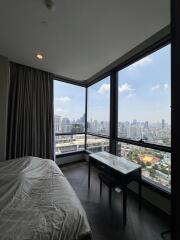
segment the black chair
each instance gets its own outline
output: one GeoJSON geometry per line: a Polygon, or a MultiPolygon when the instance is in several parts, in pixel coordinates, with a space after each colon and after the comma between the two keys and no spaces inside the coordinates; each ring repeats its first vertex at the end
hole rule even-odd
{"type": "Polygon", "coordinates": [[[109,189],[109,206],[111,209],[111,201],[112,189],[120,186],[120,180],[113,177],[105,173],[101,173],[103,172],[99,173],[100,185],[100,196],[102,196],[102,183],[104,183],[109,189]]]}

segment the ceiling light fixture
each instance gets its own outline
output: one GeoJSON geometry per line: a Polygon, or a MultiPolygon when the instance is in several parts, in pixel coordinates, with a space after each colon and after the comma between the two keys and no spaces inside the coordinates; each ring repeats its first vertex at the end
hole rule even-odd
{"type": "Polygon", "coordinates": [[[36,56],[37,59],[42,60],[44,58],[43,54],[39,53],[37,53],[36,56]]]}

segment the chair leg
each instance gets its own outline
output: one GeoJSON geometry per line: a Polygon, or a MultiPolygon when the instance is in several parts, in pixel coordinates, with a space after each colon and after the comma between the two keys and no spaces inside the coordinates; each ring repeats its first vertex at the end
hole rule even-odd
{"type": "Polygon", "coordinates": [[[100,197],[102,194],[102,180],[100,178],[100,197]]]}
{"type": "Polygon", "coordinates": [[[111,187],[109,187],[109,206],[111,209],[111,191],[112,193],[111,187]]]}

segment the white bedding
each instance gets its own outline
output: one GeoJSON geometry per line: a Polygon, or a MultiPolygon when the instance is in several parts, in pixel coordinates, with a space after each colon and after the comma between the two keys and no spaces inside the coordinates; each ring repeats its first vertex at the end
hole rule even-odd
{"type": "Polygon", "coordinates": [[[57,240],[70,240],[91,239],[91,233],[88,221],[84,210],[74,191],[54,161],[50,160],[33,157],[25,157],[22,158],[0,162],[0,240],[57,240]]]}

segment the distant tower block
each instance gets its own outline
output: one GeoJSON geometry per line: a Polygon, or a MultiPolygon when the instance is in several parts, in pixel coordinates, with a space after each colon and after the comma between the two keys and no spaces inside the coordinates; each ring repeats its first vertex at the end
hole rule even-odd
{"type": "Polygon", "coordinates": [[[166,128],[165,127],[165,121],[166,120],[162,119],[162,129],[166,128]]]}
{"type": "Polygon", "coordinates": [[[149,128],[149,124],[148,121],[145,121],[144,127],[147,129],[149,128]]]}

